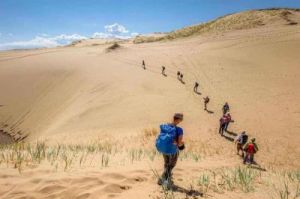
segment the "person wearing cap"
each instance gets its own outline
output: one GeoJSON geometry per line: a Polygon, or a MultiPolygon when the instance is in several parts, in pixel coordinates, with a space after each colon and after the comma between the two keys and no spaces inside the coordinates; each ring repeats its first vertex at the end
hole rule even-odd
{"type": "Polygon", "coordinates": [[[251,165],[252,164],[254,163],[254,154],[257,153],[258,149],[258,147],[256,143],[256,139],[252,137],[251,142],[247,143],[245,147],[244,148],[244,152],[245,150],[246,154],[244,158],[243,162],[245,165],[247,161],[249,161],[251,165]]]}
{"type": "Polygon", "coordinates": [[[197,93],[198,93],[198,91],[199,83],[197,82],[195,82],[194,88],[194,92],[197,93]]]}
{"type": "Polygon", "coordinates": [[[165,68],[166,70],[165,66],[162,66],[162,75],[165,75],[165,68]]]}
{"type": "Polygon", "coordinates": [[[226,102],[223,107],[222,112],[223,110],[223,114],[225,114],[230,110],[229,106],[230,105],[226,102]]]}
{"type": "Polygon", "coordinates": [[[207,110],[207,104],[209,103],[210,99],[207,95],[204,99],[203,97],[204,101],[204,110],[208,111],[207,110]]]}
{"type": "Polygon", "coordinates": [[[142,66],[145,71],[146,68],[144,59],[142,62],[142,66]]]}
{"type": "Polygon", "coordinates": [[[159,152],[162,153],[164,160],[164,170],[161,177],[159,178],[158,183],[160,185],[166,185],[168,189],[169,187],[170,189],[173,185],[172,176],[172,171],[176,165],[179,154],[179,150],[183,150],[185,148],[183,140],[183,129],[177,125],[183,121],[183,114],[179,113],[175,113],[177,114],[174,114],[173,119],[171,123],[165,124],[160,125],[160,133],[157,138],[156,141],[156,147],[159,152]]]}
{"type": "Polygon", "coordinates": [[[177,79],[180,80],[180,78],[181,72],[179,71],[177,71],[177,79]]]}
{"type": "Polygon", "coordinates": [[[180,77],[180,81],[183,81],[183,74],[181,72],[180,77]]]}
{"type": "Polygon", "coordinates": [[[235,142],[237,145],[237,155],[239,155],[239,151],[242,151],[242,157],[244,157],[243,146],[247,143],[248,139],[248,136],[244,130],[239,136],[237,136],[236,140],[235,138],[235,142]]]}

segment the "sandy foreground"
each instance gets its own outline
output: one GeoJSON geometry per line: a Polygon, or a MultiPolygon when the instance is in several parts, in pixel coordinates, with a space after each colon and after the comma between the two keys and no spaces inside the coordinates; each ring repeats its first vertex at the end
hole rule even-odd
{"type": "MultiPolygon", "coordinates": [[[[300,25],[294,26],[280,26],[237,31],[207,36],[199,36],[168,42],[161,42],[140,44],[122,43],[120,48],[106,53],[106,49],[110,44],[93,45],[91,41],[76,46],[48,49],[0,52],[0,120],[1,130],[17,139],[25,138],[26,144],[3,147],[0,153],[0,198],[198,198],[202,197],[215,198],[280,198],[281,193],[288,193],[291,198],[299,196],[300,169],[300,67],[300,25]],[[182,112],[186,116],[182,125],[185,131],[187,149],[180,154],[180,159],[175,170],[174,179],[179,188],[174,192],[166,192],[156,184],[157,176],[162,170],[162,159],[153,146],[159,124],[169,121],[175,112],[182,112]],[[251,137],[255,137],[260,148],[256,158],[258,165],[251,169],[243,165],[240,157],[236,155],[235,146],[231,140],[244,129],[251,137]],[[222,105],[226,102],[229,103],[234,121],[228,129],[233,132],[222,138],[217,134],[222,105]],[[208,95],[211,99],[208,108],[210,113],[203,110],[203,97],[208,95]],[[199,81],[201,96],[193,93],[194,81],[199,81]],[[177,71],[181,71],[184,75],[185,84],[180,83],[176,78],[177,71]],[[161,75],[161,66],[166,66],[167,78],[161,75]],[[141,68],[142,60],[146,61],[146,71],[141,68]],[[289,191],[284,188],[287,182],[289,191]]],[[[8,143],[8,138],[3,138],[8,143]]]]}

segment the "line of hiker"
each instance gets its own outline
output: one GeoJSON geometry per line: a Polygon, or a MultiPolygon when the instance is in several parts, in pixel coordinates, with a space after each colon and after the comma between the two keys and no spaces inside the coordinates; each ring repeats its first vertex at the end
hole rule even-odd
{"type": "MultiPolygon", "coordinates": [[[[180,151],[186,149],[183,140],[183,129],[177,125],[183,121],[183,114],[181,113],[174,114],[172,122],[165,124],[160,124],[160,133],[156,140],[156,149],[163,155],[164,163],[164,170],[162,174],[158,180],[158,184],[163,186],[167,189],[175,189],[172,176],[172,172],[177,162],[180,151]]],[[[227,102],[222,106],[222,111],[223,115],[220,119],[219,134],[227,138],[224,134],[224,132],[231,134],[235,134],[236,138],[230,141],[235,141],[236,145],[237,155],[240,155],[240,150],[242,153],[243,162],[245,165],[248,161],[251,165],[255,163],[254,158],[255,153],[258,151],[258,147],[255,141],[255,138],[252,138],[250,142],[248,142],[248,136],[244,130],[240,135],[238,135],[232,132],[228,131],[229,124],[234,122],[231,116],[229,104],[227,102]]],[[[207,106],[210,101],[209,95],[203,98],[204,102],[204,110],[210,113],[214,112],[208,110],[207,106]]],[[[184,84],[183,77],[183,73],[177,70],[177,78],[180,82],[184,84]]],[[[198,90],[199,84],[198,82],[195,82],[193,90],[195,94],[201,94],[198,90]]],[[[166,67],[162,65],[161,70],[161,74],[166,77],[166,67]]],[[[142,65],[144,70],[146,70],[145,62],[143,59],[142,65]]]]}
{"type": "MultiPolygon", "coordinates": [[[[234,142],[235,142],[237,149],[237,155],[240,155],[240,150],[242,153],[243,163],[246,164],[247,162],[251,164],[255,164],[254,158],[254,154],[258,151],[258,147],[256,143],[256,139],[252,138],[249,143],[248,140],[248,136],[244,130],[240,135],[237,135],[234,142]]],[[[231,122],[234,122],[231,117],[229,104],[226,102],[223,107],[222,109],[223,115],[220,119],[219,135],[224,136],[224,132],[232,134],[235,134],[229,131],[228,132],[228,127],[231,122]]]]}
{"type": "MultiPolygon", "coordinates": [[[[184,75],[182,72],[178,71],[177,72],[177,78],[182,84],[186,84],[185,83],[183,79],[184,75]]],[[[199,85],[199,83],[197,82],[195,82],[194,87],[193,89],[194,93],[201,95],[202,94],[198,91],[199,85]]],[[[165,66],[161,66],[161,74],[166,77],[167,77],[166,71],[166,67],[165,66]]],[[[146,69],[146,65],[144,60],[142,60],[142,67],[145,71],[146,69]]]]}

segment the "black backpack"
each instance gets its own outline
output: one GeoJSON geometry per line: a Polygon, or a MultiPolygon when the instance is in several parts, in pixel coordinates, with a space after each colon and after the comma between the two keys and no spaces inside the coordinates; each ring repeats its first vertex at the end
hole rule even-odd
{"type": "Polygon", "coordinates": [[[243,135],[242,138],[242,144],[246,144],[248,140],[248,135],[243,135]]]}

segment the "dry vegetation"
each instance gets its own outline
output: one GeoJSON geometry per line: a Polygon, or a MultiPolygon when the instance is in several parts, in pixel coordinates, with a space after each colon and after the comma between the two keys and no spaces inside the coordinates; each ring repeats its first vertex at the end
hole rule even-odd
{"type": "MultiPolygon", "coordinates": [[[[0,145],[0,167],[16,168],[21,174],[23,170],[28,169],[42,165],[48,165],[56,171],[58,170],[69,171],[75,168],[85,168],[89,167],[104,168],[112,166],[133,164],[138,161],[146,161],[153,162],[157,160],[162,162],[161,155],[152,147],[158,132],[155,128],[151,129],[145,129],[141,134],[134,137],[129,137],[118,140],[108,139],[104,141],[81,145],[70,144],[68,145],[64,144],[48,145],[44,142],[28,143],[19,143],[4,145],[0,145]],[[138,144],[130,147],[126,144],[131,140],[138,140],[138,144]]],[[[209,197],[212,193],[216,194],[220,194],[237,191],[246,193],[253,192],[262,187],[270,192],[270,198],[277,198],[286,199],[290,198],[295,199],[300,197],[300,170],[280,171],[271,169],[268,171],[255,167],[249,166],[241,167],[223,167],[207,170],[205,169],[201,172],[196,174],[190,182],[190,196],[196,197],[196,193],[201,193],[201,197],[209,197]]],[[[220,153],[217,148],[213,148],[204,142],[188,140],[189,146],[186,151],[181,153],[179,161],[191,160],[194,162],[199,162],[206,158],[220,153]]],[[[163,188],[160,198],[176,198],[176,194],[171,190],[167,190],[163,188]]],[[[153,177],[158,179],[159,175],[157,170],[152,169],[153,177]]]]}
{"type": "Polygon", "coordinates": [[[114,43],[108,47],[106,48],[106,52],[110,52],[114,50],[116,50],[122,47],[121,45],[116,42],[114,43]]]}
{"type": "Polygon", "coordinates": [[[209,22],[197,25],[191,26],[171,32],[164,36],[159,37],[149,36],[150,37],[144,36],[138,36],[134,39],[134,43],[138,43],[153,42],[160,41],[169,40],[207,33],[212,33],[225,32],[235,30],[256,28],[257,27],[267,25],[270,20],[278,21],[282,20],[289,25],[297,25],[297,23],[288,17],[294,13],[292,12],[300,12],[299,9],[284,9],[270,8],[272,9],[257,10],[253,10],[240,13],[227,15],[216,19],[209,22]]]}

